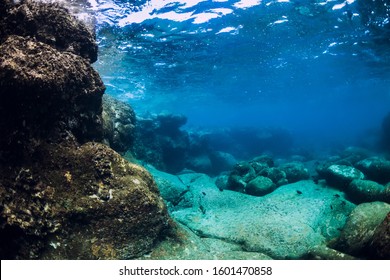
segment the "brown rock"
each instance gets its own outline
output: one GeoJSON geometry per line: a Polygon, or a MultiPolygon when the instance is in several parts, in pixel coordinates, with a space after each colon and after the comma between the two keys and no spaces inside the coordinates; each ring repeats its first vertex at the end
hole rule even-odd
{"type": "Polygon", "coordinates": [[[19,4],[11,6],[10,1],[1,0],[7,4],[8,11],[0,21],[4,23],[2,34],[0,41],[8,35],[17,35],[25,37],[31,37],[39,41],[49,45],[61,51],[71,52],[87,59],[92,63],[97,60],[97,46],[94,32],[86,27],[87,26],[68,13],[67,9],[57,4],[51,3],[42,3],[31,1],[23,1],[19,4]]]}
{"type": "Polygon", "coordinates": [[[390,259],[390,212],[389,212],[386,217],[383,221],[376,229],[372,238],[372,241],[369,247],[370,257],[374,259],[390,259]]]}
{"type": "Polygon", "coordinates": [[[44,145],[36,154],[41,160],[12,171],[6,170],[5,166],[0,166],[2,175],[0,189],[2,210],[0,216],[1,239],[0,248],[1,258],[80,259],[127,259],[142,255],[152,248],[153,244],[169,229],[170,220],[165,206],[154,181],[149,173],[141,167],[127,162],[111,149],[101,144],[87,143],[77,149],[55,145],[44,145]]]}

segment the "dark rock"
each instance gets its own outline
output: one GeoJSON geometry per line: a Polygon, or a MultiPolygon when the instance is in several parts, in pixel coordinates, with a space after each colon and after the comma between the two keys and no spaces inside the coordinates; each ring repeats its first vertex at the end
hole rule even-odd
{"type": "Polygon", "coordinates": [[[381,223],[386,216],[386,215],[390,210],[390,205],[382,202],[374,202],[370,203],[364,203],[357,206],[349,216],[345,225],[337,242],[336,249],[354,256],[357,257],[367,257],[367,249],[373,239],[374,233],[376,229],[381,223]]]}
{"type": "Polygon", "coordinates": [[[279,169],[284,172],[285,172],[286,176],[286,178],[290,184],[291,183],[298,182],[298,181],[305,180],[309,179],[310,175],[308,171],[301,162],[290,162],[292,163],[287,163],[280,166],[279,169]]]}
{"type": "Polygon", "coordinates": [[[372,240],[369,246],[368,250],[370,258],[374,259],[378,259],[389,260],[390,258],[390,212],[389,212],[386,217],[383,221],[376,229],[372,237],[372,240]]]}
{"type": "Polygon", "coordinates": [[[190,144],[189,134],[185,131],[180,130],[180,126],[185,122],[181,116],[168,116],[167,114],[148,117],[150,118],[137,118],[136,135],[133,152],[137,159],[139,159],[151,164],[160,170],[172,173],[177,173],[185,168],[189,158],[190,144]]]}
{"type": "Polygon", "coordinates": [[[351,182],[346,190],[349,198],[354,202],[359,204],[360,203],[366,202],[381,201],[385,202],[390,203],[390,195],[389,197],[390,191],[386,187],[373,181],[367,180],[360,180],[358,179],[351,182]]]}
{"type": "Polygon", "coordinates": [[[11,171],[4,165],[0,166],[1,181],[0,188],[2,209],[0,215],[0,253],[2,259],[17,258],[27,259],[31,258],[58,259],[122,259],[135,257],[148,251],[167,228],[170,221],[169,217],[156,185],[148,172],[141,167],[127,162],[108,147],[100,144],[87,143],[78,149],[57,144],[41,145],[37,154],[39,159],[11,171]]]}
{"type": "Polygon", "coordinates": [[[97,61],[97,45],[95,39],[95,34],[74,17],[70,15],[67,9],[57,4],[49,4],[39,3],[32,1],[23,1],[8,9],[7,15],[3,18],[4,28],[0,40],[8,35],[16,35],[33,38],[54,48],[60,51],[70,52],[88,59],[91,63],[97,61]]]}
{"type": "Polygon", "coordinates": [[[227,184],[227,189],[236,191],[240,192],[244,192],[247,182],[245,182],[241,176],[232,174],[228,177],[227,184]]]}
{"type": "Polygon", "coordinates": [[[273,183],[277,184],[280,186],[278,183],[285,182],[287,182],[286,177],[286,173],[277,168],[273,167],[271,168],[266,168],[262,170],[259,174],[265,177],[267,177],[271,179],[273,183]]]}
{"type": "Polygon", "coordinates": [[[236,164],[230,174],[228,180],[227,185],[227,189],[241,192],[245,192],[246,184],[250,181],[256,177],[255,171],[254,170],[252,166],[247,162],[241,162],[237,164],[236,164]]]}
{"type": "Polygon", "coordinates": [[[333,164],[327,168],[325,173],[323,174],[322,174],[327,183],[331,185],[339,188],[344,189],[354,180],[359,180],[364,179],[364,175],[362,172],[355,168],[350,166],[333,164]]]}
{"type": "Polygon", "coordinates": [[[98,74],[87,61],[71,53],[66,52],[62,53],[45,44],[23,37],[11,35],[0,47],[0,100],[0,129],[2,137],[0,143],[3,148],[11,143],[15,145],[35,137],[43,137],[48,138],[54,131],[59,129],[72,132],[81,143],[92,140],[102,140],[101,99],[105,88],[98,74]]]}
{"type": "Polygon", "coordinates": [[[272,157],[268,155],[264,155],[256,157],[250,162],[252,163],[256,162],[257,163],[264,163],[269,167],[274,167],[274,161],[272,157]]]}
{"type": "Polygon", "coordinates": [[[382,184],[386,184],[386,183],[390,182],[390,161],[381,158],[375,157],[371,157],[373,158],[368,158],[357,162],[355,166],[365,174],[368,180],[369,179],[375,181],[382,184]]]}
{"type": "Polygon", "coordinates": [[[245,192],[248,194],[256,196],[262,196],[270,193],[276,189],[276,185],[272,182],[272,180],[266,177],[261,176],[257,176],[256,178],[252,180],[246,185],[245,192]]]}
{"type": "Polygon", "coordinates": [[[161,134],[162,135],[173,136],[177,135],[181,133],[180,128],[181,127],[187,122],[187,118],[183,115],[175,115],[164,113],[162,114],[157,115],[156,120],[158,124],[157,129],[157,133],[161,134]]]}
{"type": "Polygon", "coordinates": [[[135,114],[133,110],[129,104],[120,101],[108,95],[104,95],[103,100],[103,118],[104,138],[111,148],[118,152],[124,152],[131,149],[134,143],[135,139],[135,131],[136,119],[135,114]]]}

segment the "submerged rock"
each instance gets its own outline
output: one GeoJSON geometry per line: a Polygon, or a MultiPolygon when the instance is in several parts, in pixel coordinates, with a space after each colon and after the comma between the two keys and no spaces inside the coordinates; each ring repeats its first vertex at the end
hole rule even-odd
{"type": "Polygon", "coordinates": [[[94,55],[89,49],[96,45],[95,40],[89,45],[87,38],[79,37],[77,31],[82,33],[85,27],[66,14],[66,10],[57,6],[22,1],[21,4],[11,5],[6,9],[0,5],[0,13],[5,14],[0,19],[0,26],[8,28],[1,31],[0,46],[0,217],[0,259],[124,259],[137,257],[149,251],[155,244],[171,227],[171,221],[157,187],[149,173],[141,167],[127,162],[106,145],[89,142],[102,140],[103,135],[102,110],[102,97],[105,88],[98,74],[90,65],[94,55]]]}
{"type": "Polygon", "coordinates": [[[351,200],[357,203],[367,202],[380,201],[390,203],[390,188],[369,180],[353,180],[349,185],[346,190],[347,194],[351,200]]]}
{"type": "Polygon", "coordinates": [[[339,188],[344,189],[354,180],[359,180],[364,179],[364,174],[360,171],[352,166],[340,165],[339,165],[334,164],[329,166],[326,170],[323,175],[326,181],[331,185],[339,188]]]}
{"type": "Polygon", "coordinates": [[[256,178],[248,182],[248,183],[245,188],[245,192],[248,194],[256,196],[262,196],[267,194],[270,193],[275,190],[277,186],[272,182],[272,180],[266,177],[261,176],[257,176],[256,178]]]}
{"type": "Polygon", "coordinates": [[[102,140],[101,99],[105,88],[97,72],[90,66],[89,62],[72,53],[60,52],[48,45],[31,39],[18,36],[10,35],[0,46],[0,96],[1,100],[0,107],[0,131],[3,136],[0,141],[2,147],[17,145],[34,137],[43,137],[48,138],[59,130],[68,130],[81,142],[93,140],[102,140]]]}
{"type": "Polygon", "coordinates": [[[246,251],[261,253],[276,259],[293,259],[306,258],[309,251],[316,247],[326,247],[326,242],[339,236],[339,229],[343,227],[348,216],[355,206],[341,198],[338,192],[309,181],[302,181],[280,187],[270,194],[261,197],[257,197],[227,190],[219,191],[211,181],[198,174],[191,174],[186,180],[182,178],[185,183],[189,183],[195,202],[192,208],[178,209],[172,212],[172,216],[194,232],[203,237],[218,239],[239,245],[246,251]]]}
{"type": "Polygon", "coordinates": [[[104,139],[107,144],[117,152],[125,152],[128,150],[132,149],[135,139],[135,135],[136,117],[134,112],[130,105],[120,101],[108,95],[104,95],[103,100],[103,119],[104,139]]]}
{"type": "Polygon", "coordinates": [[[364,203],[359,205],[353,210],[348,219],[337,242],[336,248],[341,251],[359,257],[367,256],[367,251],[372,250],[370,243],[372,242],[375,231],[390,210],[390,205],[382,202],[374,202],[370,203],[364,203]]]}
{"type": "MultiPolygon", "coordinates": [[[[87,143],[77,149],[55,145],[48,145],[40,148],[37,155],[42,160],[36,161],[27,168],[21,168],[14,173],[9,171],[8,181],[4,181],[3,175],[0,191],[2,193],[1,204],[4,208],[1,214],[2,258],[86,259],[121,259],[134,257],[150,249],[155,241],[169,226],[169,217],[158,190],[150,174],[144,169],[126,161],[109,148],[101,144],[87,143]]],[[[2,166],[2,173],[6,172],[2,166]]]]}
{"type": "Polygon", "coordinates": [[[3,1],[9,9],[0,20],[3,26],[0,36],[0,42],[5,39],[9,35],[17,35],[25,37],[29,37],[46,44],[62,52],[70,52],[87,59],[92,63],[97,60],[97,45],[94,32],[90,30],[82,23],[69,14],[68,10],[61,6],[53,3],[48,4],[31,1],[23,1],[19,4],[9,4],[13,1],[3,1]]]}
{"type": "Polygon", "coordinates": [[[368,179],[375,181],[382,184],[385,184],[390,182],[390,161],[381,158],[375,157],[370,157],[372,158],[367,158],[356,163],[356,167],[364,173],[368,179]]]}
{"type": "Polygon", "coordinates": [[[287,163],[280,166],[280,168],[286,175],[286,179],[287,179],[289,183],[294,183],[302,180],[306,180],[310,178],[310,175],[308,171],[301,162],[290,162],[292,163],[287,163]]]}

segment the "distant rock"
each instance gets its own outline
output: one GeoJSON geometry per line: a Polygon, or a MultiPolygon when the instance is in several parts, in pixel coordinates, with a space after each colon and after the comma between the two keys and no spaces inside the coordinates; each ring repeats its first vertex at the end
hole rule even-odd
{"type": "Polygon", "coordinates": [[[286,175],[286,179],[287,179],[289,183],[294,183],[302,180],[306,180],[310,178],[310,176],[309,172],[304,166],[301,162],[290,162],[292,163],[287,163],[280,166],[279,169],[283,171],[286,175]]]}
{"type": "Polygon", "coordinates": [[[272,180],[272,182],[278,186],[280,186],[288,183],[288,181],[286,177],[286,173],[285,172],[280,170],[279,168],[272,167],[270,168],[266,168],[262,170],[259,174],[268,178],[272,180]]]}
{"type": "Polygon", "coordinates": [[[267,194],[270,193],[275,190],[277,186],[272,182],[272,180],[266,177],[261,176],[257,176],[256,178],[248,182],[245,188],[245,193],[256,196],[262,196],[267,194]]]}
{"type": "Polygon", "coordinates": [[[339,165],[334,164],[329,166],[326,170],[323,175],[325,180],[331,185],[337,187],[341,189],[345,189],[349,184],[351,182],[354,180],[359,180],[364,179],[364,174],[360,171],[352,166],[340,165],[339,165]]]}
{"type": "Polygon", "coordinates": [[[385,184],[390,182],[390,161],[381,158],[375,157],[370,157],[372,158],[367,158],[358,162],[357,162],[355,166],[365,174],[368,180],[369,179],[375,181],[382,184],[385,184]]]}
{"type": "Polygon", "coordinates": [[[369,203],[364,203],[357,206],[349,216],[338,240],[336,248],[341,251],[357,257],[363,257],[367,255],[367,251],[370,250],[372,240],[376,229],[382,222],[390,210],[390,205],[382,202],[373,202],[369,203]]]}
{"type": "Polygon", "coordinates": [[[135,135],[136,117],[134,112],[130,105],[126,103],[120,101],[108,95],[103,95],[103,110],[102,114],[103,118],[104,139],[107,144],[113,149],[118,152],[124,152],[132,149],[135,139],[135,135]]]}
{"type": "Polygon", "coordinates": [[[346,190],[347,193],[350,199],[356,203],[370,202],[379,201],[390,203],[390,188],[369,180],[363,180],[357,179],[359,180],[353,180],[349,185],[346,190]]]}

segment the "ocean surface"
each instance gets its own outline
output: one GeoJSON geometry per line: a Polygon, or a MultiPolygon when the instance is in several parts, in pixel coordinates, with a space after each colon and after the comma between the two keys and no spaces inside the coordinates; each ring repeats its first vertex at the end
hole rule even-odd
{"type": "Polygon", "coordinates": [[[197,129],[241,127],[273,127],[285,129],[291,133],[297,146],[307,146],[320,147],[358,145],[375,146],[383,118],[390,110],[390,52],[388,8],[386,1],[330,0],[215,0],[211,1],[197,0],[153,0],[147,1],[91,0],[83,7],[96,16],[97,36],[100,50],[99,59],[94,65],[102,77],[107,87],[107,93],[131,104],[138,116],[164,112],[186,115],[188,119],[187,127],[197,129]]]}

